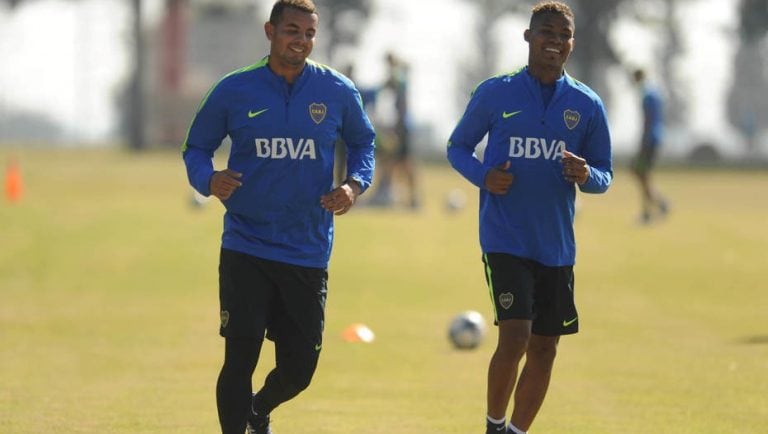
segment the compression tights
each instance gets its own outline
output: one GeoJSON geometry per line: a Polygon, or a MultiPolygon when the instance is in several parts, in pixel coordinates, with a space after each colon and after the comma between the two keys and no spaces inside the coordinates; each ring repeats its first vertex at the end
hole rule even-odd
{"type": "Polygon", "coordinates": [[[251,339],[225,338],[225,359],[217,383],[217,403],[219,418],[223,434],[242,434],[245,429],[246,420],[251,413],[251,405],[253,401],[253,409],[260,414],[268,414],[280,404],[291,399],[308,387],[317,365],[319,352],[306,345],[292,345],[278,341],[275,343],[276,367],[267,375],[264,386],[252,400],[252,376],[258,361],[263,339],[251,339]]]}

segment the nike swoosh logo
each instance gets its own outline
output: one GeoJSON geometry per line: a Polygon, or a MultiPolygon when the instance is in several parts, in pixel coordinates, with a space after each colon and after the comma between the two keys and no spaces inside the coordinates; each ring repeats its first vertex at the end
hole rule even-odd
{"type": "Polygon", "coordinates": [[[315,351],[320,351],[322,347],[322,344],[316,344],[314,347],[315,351]]]}
{"type": "Polygon", "coordinates": [[[268,110],[268,108],[256,112],[250,111],[248,112],[248,116],[249,118],[253,118],[260,115],[268,110]]]}
{"type": "Polygon", "coordinates": [[[571,325],[577,321],[578,317],[576,317],[571,320],[568,321],[564,320],[562,324],[564,326],[562,327],[567,327],[571,325]]]}
{"type": "Polygon", "coordinates": [[[502,427],[496,428],[496,431],[498,432],[505,431],[506,433],[506,427],[504,426],[502,427]]]}
{"type": "Polygon", "coordinates": [[[518,111],[511,112],[507,112],[505,111],[502,113],[502,117],[505,119],[509,118],[518,114],[522,112],[522,110],[518,110],[518,111]]]}

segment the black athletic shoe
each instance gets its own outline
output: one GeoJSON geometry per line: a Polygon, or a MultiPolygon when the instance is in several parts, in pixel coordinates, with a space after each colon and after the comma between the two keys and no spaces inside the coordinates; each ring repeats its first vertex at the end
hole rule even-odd
{"type": "Polygon", "coordinates": [[[505,423],[499,424],[494,424],[489,421],[487,421],[487,423],[486,434],[503,434],[507,433],[506,425],[505,423]]]}
{"type": "Polygon", "coordinates": [[[264,416],[256,415],[252,415],[248,420],[246,430],[246,434],[273,434],[273,433],[270,427],[270,420],[269,415],[264,416]]]}

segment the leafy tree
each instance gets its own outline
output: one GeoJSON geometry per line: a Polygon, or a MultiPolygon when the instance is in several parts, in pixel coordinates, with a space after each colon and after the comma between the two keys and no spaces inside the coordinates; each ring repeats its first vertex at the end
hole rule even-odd
{"type": "Polygon", "coordinates": [[[650,69],[656,66],[666,94],[665,111],[667,123],[678,124],[684,122],[687,110],[687,99],[684,86],[680,86],[676,78],[676,62],[681,56],[683,49],[678,13],[681,4],[689,0],[635,0],[633,1],[625,1],[619,14],[633,19],[643,26],[661,35],[663,39],[660,52],[656,53],[659,65],[637,65],[625,64],[625,67],[633,69],[639,67],[650,69]]]}
{"type": "Polygon", "coordinates": [[[740,18],[739,35],[739,46],[734,58],[734,81],[728,96],[729,120],[743,135],[747,141],[748,150],[753,151],[756,145],[755,140],[761,125],[765,125],[768,120],[768,101],[765,97],[768,93],[767,75],[765,59],[766,42],[768,30],[768,0],[742,0],[739,9],[740,18]]]}
{"type": "MultiPolygon", "coordinates": [[[[619,5],[628,0],[574,0],[569,2],[576,16],[576,37],[578,41],[578,48],[574,52],[569,62],[568,69],[575,76],[592,87],[607,98],[608,89],[605,85],[605,73],[609,66],[618,64],[619,60],[610,45],[609,34],[611,26],[618,14],[619,5]]],[[[538,2],[534,0],[528,0],[524,2],[511,2],[507,0],[479,0],[470,2],[476,9],[478,13],[474,34],[476,35],[479,54],[478,62],[463,67],[462,89],[472,88],[480,81],[498,72],[495,64],[498,46],[493,36],[494,29],[500,19],[512,13],[528,16],[532,6],[538,2]]],[[[461,96],[467,93],[463,90],[461,96]]]]}
{"type": "Polygon", "coordinates": [[[372,10],[372,0],[316,0],[315,3],[319,9],[324,37],[328,42],[326,47],[327,62],[333,65],[337,64],[335,57],[337,53],[345,47],[356,45],[362,29],[372,10]]]}

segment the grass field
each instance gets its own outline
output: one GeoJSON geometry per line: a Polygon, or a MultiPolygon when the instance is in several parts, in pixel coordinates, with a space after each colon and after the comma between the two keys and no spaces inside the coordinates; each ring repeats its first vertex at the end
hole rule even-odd
{"type": "MultiPolygon", "coordinates": [[[[222,207],[214,202],[194,210],[181,159],[174,153],[131,154],[99,150],[25,150],[0,148],[0,164],[13,155],[20,160],[26,189],[22,202],[11,204],[0,198],[0,433],[216,433],[218,428],[213,391],[224,348],[218,334],[217,266],[222,207]]],[[[563,339],[550,392],[531,433],[593,434],[670,433],[765,433],[768,426],[768,199],[768,172],[662,171],[657,180],[673,203],[670,218],[655,226],[634,225],[639,194],[626,171],[618,170],[613,188],[605,196],[583,196],[576,225],[579,245],[576,286],[582,332],[563,339]]],[[[426,202],[422,211],[359,209],[337,220],[337,236],[331,265],[325,343],[318,372],[310,389],[273,413],[276,434],[365,434],[480,433],[483,428],[486,366],[495,340],[495,329],[479,349],[466,352],[452,351],[446,337],[448,320],[457,312],[471,308],[490,316],[476,236],[476,201],[470,185],[445,166],[427,166],[420,172],[426,202]],[[377,335],[372,344],[343,342],[340,331],[352,322],[366,323],[377,335]],[[465,210],[449,214],[443,207],[448,190],[463,188],[471,198],[465,210]]],[[[271,345],[266,347],[254,381],[258,384],[272,364],[271,345]]]]}

